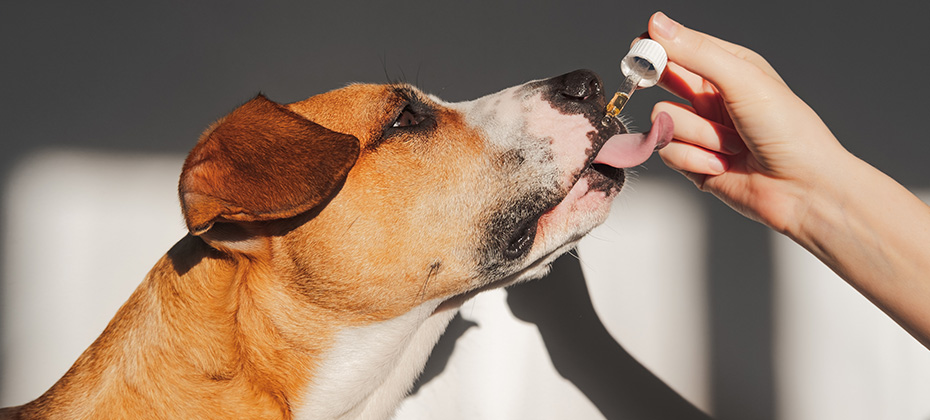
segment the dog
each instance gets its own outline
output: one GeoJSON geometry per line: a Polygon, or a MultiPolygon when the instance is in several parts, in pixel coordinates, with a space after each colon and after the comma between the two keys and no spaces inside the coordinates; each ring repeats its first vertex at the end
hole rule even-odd
{"type": "Polygon", "coordinates": [[[640,164],[673,135],[669,116],[660,113],[648,134],[630,134],[621,120],[605,117],[605,97],[600,79],[591,71],[579,70],[557,77],[529,82],[471,101],[450,104],[406,84],[354,84],[283,106],[259,95],[209,127],[187,157],[180,176],[179,195],[188,233],[159,261],[97,339],[46,393],[26,405],[4,409],[0,417],[19,419],[376,419],[389,417],[420,373],[430,352],[458,307],[478,292],[545,276],[550,263],[606,218],[611,202],[624,185],[625,169],[640,164]]]}

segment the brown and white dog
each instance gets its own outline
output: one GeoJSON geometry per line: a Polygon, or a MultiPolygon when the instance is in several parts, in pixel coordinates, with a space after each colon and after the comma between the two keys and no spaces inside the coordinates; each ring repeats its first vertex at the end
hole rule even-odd
{"type": "Polygon", "coordinates": [[[373,419],[389,417],[424,365],[428,354],[461,303],[477,292],[543,276],[551,262],[602,221],[624,181],[624,167],[637,166],[671,138],[671,120],[661,114],[650,134],[628,135],[622,122],[604,118],[605,99],[599,79],[589,71],[577,71],[559,77],[526,83],[473,101],[449,104],[407,85],[354,85],[282,106],[259,95],[210,127],[185,161],[180,180],[180,198],[189,233],[160,260],[99,337],[52,388],[32,403],[0,411],[0,417],[39,419],[373,419]]]}

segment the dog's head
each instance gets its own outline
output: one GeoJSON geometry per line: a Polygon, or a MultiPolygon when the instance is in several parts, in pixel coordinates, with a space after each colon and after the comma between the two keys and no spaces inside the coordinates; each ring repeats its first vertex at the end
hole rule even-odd
{"type": "Polygon", "coordinates": [[[559,77],[526,83],[473,101],[449,104],[407,85],[352,85],[282,107],[260,96],[240,107],[208,130],[186,160],[179,187],[187,227],[215,247],[236,254],[261,255],[271,268],[311,304],[351,311],[367,319],[387,319],[426,302],[459,301],[477,291],[544,275],[550,262],[606,218],[611,201],[624,184],[624,167],[638,165],[671,136],[667,120],[650,135],[625,135],[626,127],[616,119],[604,119],[605,99],[599,79],[589,71],[577,71],[559,77]]]}

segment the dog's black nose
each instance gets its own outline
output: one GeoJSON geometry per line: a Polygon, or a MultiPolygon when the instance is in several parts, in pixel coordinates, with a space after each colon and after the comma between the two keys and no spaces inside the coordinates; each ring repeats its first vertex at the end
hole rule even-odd
{"type": "Polygon", "coordinates": [[[563,98],[575,101],[587,101],[595,99],[602,93],[602,84],[597,74],[588,70],[577,70],[561,76],[557,80],[558,92],[563,98]]]}

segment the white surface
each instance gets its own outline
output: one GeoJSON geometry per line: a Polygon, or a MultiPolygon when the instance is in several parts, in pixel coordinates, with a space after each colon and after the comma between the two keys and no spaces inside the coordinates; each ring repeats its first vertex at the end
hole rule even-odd
{"type": "Polygon", "coordinates": [[[154,264],[185,232],[175,190],[183,156],[141,156],[53,151],[37,155],[21,164],[13,173],[4,191],[5,219],[4,223],[3,288],[0,322],[2,348],[0,394],[0,406],[19,404],[36,398],[62,376],[80,354],[96,337],[154,264]]]}
{"type": "MultiPolygon", "coordinates": [[[[183,156],[144,156],[50,151],[26,160],[14,171],[4,191],[3,299],[0,303],[1,372],[0,405],[20,404],[36,397],[54,383],[93,340],[154,263],[184,232],[175,190],[183,156]]],[[[706,302],[703,275],[706,271],[704,218],[695,193],[686,182],[636,181],[620,198],[608,222],[583,241],[579,250],[594,306],[610,333],[635,357],[697,406],[710,411],[706,302]]],[[[775,236],[775,333],[778,419],[872,419],[883,418],[925,420],[930,417],[930,353],[810,256],[786,240],[775,236]]],[[[506,290],[483,294],[463,306],[463,318],[478,323],[460,338],[445,370],[404,403],[397,419],[594,419],[603,417],[584,395],[555,371],[536,326],[515,318],[506,304],[506,290]]]]}
{"type": "Polygon", "coordinates": [[[612,336],[643,364],[696,406],[706,412],[712,412],[710,390],[708,342],[709,338],[704,251],[706,247],[705,216],[697,198],[698,192],[685,183],[635,180],[615,202],[609,219],[581,242],[579,252],[585,277],[596,311],[612,336]]]}
{"type": "MultiPolygon", "coordinates": [[[[848,420],[891,419],[930,420],[930,352],[866,299],[805,250],[783,236],[773,235],[775,259],[776,388],[778,399],[779,419],[816,420],[831,418],[848,420]]],[[[924,192],[922,196],[926,202],[930,194],[924,192]]]]}
{"type": "Polygon", "coordinates": [[[459,420],[562,419],[598,419],[603,417],[599,412],[576,387],[556,372],[535,325],[521,321],[512,314],[506,302],[506,291],[498,289],[487,292],[466,303],[462,309],[462,317],[477,324],[456,341],[455,350],[442,374],[421,388],[419,392],[405,401],[395,416],[395,420],[430,419],[459,420]]]}

